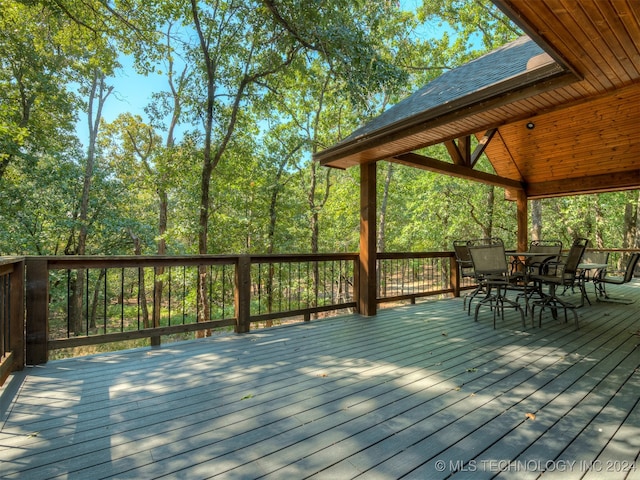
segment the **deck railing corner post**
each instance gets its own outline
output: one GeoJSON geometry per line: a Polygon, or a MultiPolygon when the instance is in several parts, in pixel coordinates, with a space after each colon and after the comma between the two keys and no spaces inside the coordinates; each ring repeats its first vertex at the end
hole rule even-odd
{"type": "Polygon", "coordinates": [[[46,258],[34,257],[27,257],[25,265],[26,271],[26,283],[25,287],[26,301],[26,316],[25,320],[26,334],[26,363],[30,365],[45,364],[48,360],[48,305],[49,293],[48,262],[46,258]]]}
{"type": "Polygon", "coordinates": [[[10,278],[10,293],[11,297],[8,303],[11,305],[10,318],[10,331],[12,332],[9,348],[13,355],[13,365],[12,369],[15,371],[23,370],[25,365],[25,360],[26,340],[24,335],[25,319],[25,302],[24,298],[25,288],[25,263],[24,258],[14,264],[14,269],[10,278]]]}

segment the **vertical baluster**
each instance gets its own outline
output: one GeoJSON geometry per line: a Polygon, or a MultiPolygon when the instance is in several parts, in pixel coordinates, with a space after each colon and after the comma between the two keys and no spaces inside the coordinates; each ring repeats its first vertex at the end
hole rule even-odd
{"type": "Polygon", "coordinates": [[[67,269],[67,296],[66,294],[67,302],[67,310],[66,314],[67,322],[67,333],[66,338],[70,338],[70,324],[71,318],[70,320],[71,304],[71,286],[70,288],[71,280],[71,270],[67,269]]]}
{"type": "Polygon", "coordinates": [[[85,332],[86,336],[89,336],[89,314],[90,316],[89,305],[90,301],[89,300],[90,297],[89,292],[89,280],[90,272],[88,268],[85,271],[85,286],[86,284],[85,291],[85,332]]]}
{"type": "Polygon", "coordinates": [[[122,333],[124,330],[124,268],[121,268],[121,278],[120,293],[121,315],[121,323],[120,328],[122,333]]]}
{"type": "Polygon", "coordinates": [[[168,325],[171,326],[171,312],[172,306],[171,302],[172,298],[172,272],[173,266],[169,266],[168,269],[168,302],[167,300],[168,306],[168,325]]]}
{"type": "Polygon", "coordinates": [[[209,264],[209,277],[210,275],[209,284],[209,321],[213,320],[218,318],[217,309],[219,302],[215,300],[215,287],[217,280],[217,273],[215,264],[209,264]]]}
{"type": "Polygon", "coordinates": [[[104,272],[103,292],[103,333],[107,334],[107,283],[108,285],[107,280],[108,272],[107,268],[103,268],[104,272]]]}
{"type": "Polygon", "coordinates": [[[186,266],[183,266],[183,271],[182,292],[182,319],[181,324],[185,324],[186,310],[186,266]]]}
{"type": "Polygon", "coordinates": [[[222,314],[221,318],[226,320],[226,266],[224,263],[222,266],[222,295],[221,299],[222,303],[222,314]]]}
{"type": "Polygon", "coordinates": [[[262,278],[262,268],[261,270],[262,264],[260,263],[257,264],[258,272],[258,276],[257,280],[258,286],[258,315],[261,314],[262,310],[262,278]]]}
{"type": "Polygon", "coordinates": [[[278,264],[278,293],[279,291],[278,299],[278,303],[279,311],[282,311],[283,292],[282,271],[282,264],[280,261],[278,264]]]}

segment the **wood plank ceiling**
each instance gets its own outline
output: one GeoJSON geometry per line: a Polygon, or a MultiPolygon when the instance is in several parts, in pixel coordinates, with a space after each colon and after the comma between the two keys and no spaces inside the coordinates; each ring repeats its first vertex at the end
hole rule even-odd
{"type": "Polygon", "coordinates": [[[529,59],[542,63],[527,72],[547,71],[537,79],[523,74],[517,77],[519,84],[503,83],[503,88],[492,95],[474,100],[473,93],[465,96],[465,101],[453,102],[420,113],[403,104],[391,120],[367,129],[316,155],[315,159],[324,165],[343,168],[379,160],[388,160],[504,186],[508,192],[521,188],[528,198],[536,198],[640,188],[640,0],[492,0],[546,53],[529,59]],[[482,140],[478,153],[484,151],[495,170],[495,176],[474,170],[476,156],[472,155],[467,144],[469,134],[482,140]],[[412,153],[426,146],[445,142],[453,160],[447,163],[412,153]],[[552,71],[551,66],[561,68],[562,72],[552,71]]]}

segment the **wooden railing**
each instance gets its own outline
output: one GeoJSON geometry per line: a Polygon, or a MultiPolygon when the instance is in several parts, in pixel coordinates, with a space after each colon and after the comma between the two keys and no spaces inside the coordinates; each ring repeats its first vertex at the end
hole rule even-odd
{"type": "Polygon", "coordinates": [[[21,370],[25,365],[24,352],[25,341],[24,336],[24,259],[0,258],[0,386],[12,371],[21,370]]]}
{"type": "MultiPolygon", "coordinates": [[[[159,344],[162,336],[193,332],[206,335],[213,329],[229,328],[239,333],[248,332],[253,324],[264,321],[266,325],[289,318],[307,321],[333,312],[352,311],[358,304],[359,267],[357,254],[321,254],[317,255],[260,255],[149,257],[134,256],[112,257],[35,257],[0,259],[0,380],[26,364],[37,364],[47,362],[49,350],[144,338],[150,338],[152,346],[159,344]],[[197,301],[199,291],[207,301],[197,301]]],[[[377,256],[377,302],[415,301],[419,297],[459,295],[461,290],[474,287],[468,280],[461,284],[453,252],[424,252],[420,253],[382,253],[377,256]]],[[[611,250],[610,265],[614,270],[626,250],[611,250]]]]}
{"type": "Polygon", "coordinates": [[[450,295],[459,296],[462,289],[475,287],[470,282],[462,283],[458,276],[457,266],[454,254],[450,252],[419,252],[415,253],[378,253],[377,258],[377,303],[383,303],[408,300],[414,303],[417,298],[431,296],[450,295]]]}
{"type": "Polygon", "coordinates": [[[161,336],[197,331],[204,336],[213,329],[232,328],[239,333],[247,332],[254,322],[272,323],[276,319],[295,317],[307,320],[324,312],[351,309],[356,307],[354,283],[358,258],[357,254],[327,254],[323,255],[292,255],[145,257],[28,257],[26,263],[27,319],[27,363],[34,364],[46,362],[49,350],[147,338],[155,345],[159,344],[161,336]],[[198,302],[198,292],[207,298],[198,302]]]}
{"type": "Polygon", "coordinates": [[[251,287],[249,298],[250,309],[248,323],[252,323],[282,318],[302,316],[306,322],[313,316],[324,312],[355,308],[357,291],[354,281],[357,275],[358,259],[357,254],[321,254],[317,255],[252,255],[244,260],[250,264],[249,280],[251,287]]]}
{"type": "MultiPolygon", "coordinates": [[[[26,361],[30,364],[46,363],[50,350],[150,337],[152,346],[159,344],[161,336],[197,331],[204,335],[212,329],[232,328],[239,333],[248,332],[253,324],[264,321],[267,326],[282,319],[297,317],[306,321],[330,312],[351,311],[356,308],[358,295],[358,254],[321,254],[317,255],[246,255],[233,256],[131,257],[26,257],[26,310],[27,320],[26,361]],[[198,291],[205,292],[206,302],[196,300],[198,291]],[[199,283],[206,284],[204,288],[196,288],[199,283]]],[[[430,295],[459,294],[460,289],[454,257],[450,252],[379,254],[378,266],[380,270],[378,303],[419,298],[430,295]]]]}

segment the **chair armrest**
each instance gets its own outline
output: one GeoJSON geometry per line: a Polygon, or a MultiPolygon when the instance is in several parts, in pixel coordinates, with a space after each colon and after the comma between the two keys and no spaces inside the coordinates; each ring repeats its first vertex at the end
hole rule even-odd
{"type": "Polygon", "coordinates": [[[565,265],[564,264],[557,255],[546,257],[546,258],[540,261],[532,262],[529,267],[535,273],[539,275],[548,275],[549,273],[550,267],[555,267],[556,271],[559,266],[565,265]],[[534,271],[537,269],[537,272],[534,271]]]}

